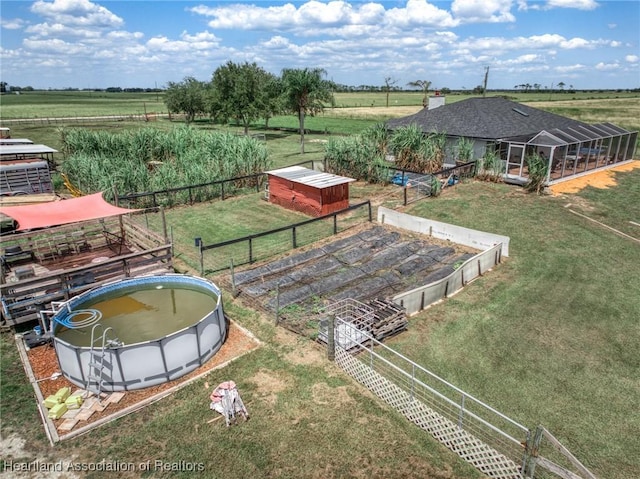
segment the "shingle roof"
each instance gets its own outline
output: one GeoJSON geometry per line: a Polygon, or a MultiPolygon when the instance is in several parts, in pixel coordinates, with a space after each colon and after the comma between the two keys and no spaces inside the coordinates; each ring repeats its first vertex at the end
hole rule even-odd
{"type": "Polygon", "coordinates": [[[471,98],[430,110],[424,109],[413,115],[387,121],[386,126],[391,130],[416,123],[426,133],[441,133],[451,136],[485,139],[504,139],[519,136],[533,135],[543,130],[581,126],[588,126],[587,124],[558,115],[498,97],[488,98],[471,98]]]}

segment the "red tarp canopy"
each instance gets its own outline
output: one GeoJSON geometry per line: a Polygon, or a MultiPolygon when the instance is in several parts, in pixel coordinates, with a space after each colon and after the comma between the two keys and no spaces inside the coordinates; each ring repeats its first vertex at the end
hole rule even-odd
{"type": "Polygon", "coordinates": [[[103,192],[93,194],[76,198],[44,203],[28,205],[0,207],[0,212],[16,221],[18,226],[16,231],[21,231],[55,226],[120,215],[139,210],[126,209],[114,206],[106,202],[103,198],[103,192]]]}

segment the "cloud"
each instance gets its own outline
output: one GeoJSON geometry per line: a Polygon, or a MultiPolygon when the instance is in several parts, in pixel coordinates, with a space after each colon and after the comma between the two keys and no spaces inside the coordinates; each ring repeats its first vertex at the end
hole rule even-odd
{"type": "Polygon", "coordinates": [[[3,28],[10,30],[18,30],[23,28],[26,24],[26,22],[22,19],[10,19],[0,18],[0,26],[3,28]]]}
{"type": "Polygon", "coordinates": [[[157,36],[147,41],[146,44],[150,52],[181,53],[188,55],[198,51],[200,56],[203,51],[215,49],[219,46],[219,39],[213,34],[207,31],[192,35],[189,34],[184,30],[180,36],[182,40],[172,40],[164,36],[157,36]]]}
{"type": "Polygon", "coordinates": [[[54,23],[50,24],[45,22],[45,23],[30,26],[25,29],[25,32],[32,34],[36,37],[48,37],[53,36],[57,37],[64,36],[68,37],[91,38],[96,38],[101,36],[100,31],[94,29],[73,27],[58,23],[54,23]]]}
{"type": "Polygon", "coordinates": [[[627,55],[623,58],[626,59],[624,60],[630,63],[637,63],[640,61],[640,57],[637,55],[627,55]]]}
{"type": "Polygon", "coordinates": [[[82,43],[72,43],[64,41],[60,39],[48,39],[44,40],[30,39],[25,39],[23,43],[25,47],[26,47],[33,51],[41,53],[53,53],[68,57],[74,55],[81,53],[85,53],[88,51],[86,46],[82,43]]]}
{"type": "Polygon", "coordinates": [[[451,10],[455,17],[463,23],[476,23],[478,22],[489,23],[515,22],[515,18],[510,12],[513,2],[510,0],[454,0],[451,7],[451,10]]]}
{"type": "Polygon", "coordinates": [[[595,65],[595,69],[599,71],[612,71],[619,70],[621,65],[617,62],[611,63],[609,63],[600,62],[595,65]]]}
{"type": "Polygon", "coordinates": [[[188,9],[193,13],[213,18],[208,23],[209,27],[217,29],[264,30],[273,31],[294,31],[300,35],[309,36],[321,28],[324,34],[349,36],[359,34],[358,29],[376,27],[403,28],[420,26],[443,27],[453,27],[459,23],[452,18],[450,13],[435,6],[424,0],[408,0],[404,7],[395,7],[388,10],[381,4],[372,2],[354,5],[340,0],[323,3],[311,0],[297,7],[290,3],[280,6],[261,7],[256,5],[236,4],[213,7],[201,5],[188,9]]]}
{"type": "Polygon", "coordinates": [[[585,71],[589,68],[585,65],[581,64],[575,64],[571,65],[568,65],[556,66],[554,70],[560,73],[567,73],[567,74],[580,72],[581,71],[585,71]]]}
{"type": "Polygon", "coordinates": [[[571,8],[581,10],[593,10],[599,6],[597,2],[593,0],[547,0],[547,8],[571,8]]]}
{"type": "Polygon", "coordinates": [[[503,53],[507,51],[512,51],[524,49],[537,50],[543,49],[548,51],[557,48],[566,50],[577,49],[590,49],[604,45],[609,45],[612,43],[604,40],[589,40],[577,37],[568,39],[558,34],[544,34],[527,37],[516,37],[512,38],[498,37],[488,37],[478,38],[470,37],[457,43],[458,49],[480,50],[492,51],[496,53],[503,53]]]}
{"type": "Polygon", "coordinates": [[[55,0],[52,2],[46,2],[42,0],[37,0],[31,7],[31,11],[44,17],[51,19],[57,23],[69,26],[100,27],[119,27],[124,24],[124,20],[103,7],[86,0],[55,0]]]}
{"type": "Polygon", "coordinates": [[[600,6],[595,0],[547,0],[546,3],[541,3],[536,1],[529,4],[527,0],[517,0],[518,10],[524,11],[531,10],[550,10],[556,8],[562,8],[584,10],[592,10],[600,6]]]}
{"type": "Polygon", "coordinates": [[[425,0],[408,0],[404,8],[392,8],[386,12],[384,23],[387,26],[399,28],[414,27],[420,26],[423,27],[436,27],[441,28],[454,27],[458,25],[459,21],[453,19],[452,15],[448,12],[437,7],[429,3],[425,0]]]}

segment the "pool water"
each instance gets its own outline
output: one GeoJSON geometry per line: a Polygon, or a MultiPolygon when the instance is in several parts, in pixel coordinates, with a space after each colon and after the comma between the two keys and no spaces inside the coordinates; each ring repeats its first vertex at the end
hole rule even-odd
{"type": "MultiPolygon", "coordinates": [[[[116,337],[125,344],[136,343],[158,339],[190,326],[216,308],[216,298],[210,294],[190,288],[167,286],[154,286],[147,289],[125,290],[74,306],[73,311],[88,309],[96,309],[102,313],[101,325],[112,328],[116,337]]],[[[55,333],[60,339],[77,346],[91,346],[91,326],[72,330],[62,327],[55,333]]]]}

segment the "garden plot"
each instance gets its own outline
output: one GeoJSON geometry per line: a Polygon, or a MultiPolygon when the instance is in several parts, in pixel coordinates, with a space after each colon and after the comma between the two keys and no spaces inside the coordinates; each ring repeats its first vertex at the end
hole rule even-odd
{"type": "Polygon", "coordinates": [[[474,255],[477,251],[447,242],[438,241],[426,236],[411,234],[387,227],[377,226],[311,249],[235,274],[235,285],[240,295],[266,310],[274,312],[278,305],[282,321],[294,320],[293,316],[304,316],[321,306],[349,298],[364,302],[376,298],[389,298],[396,294],[437,280],[453,272],[456,267],[474,255]]]}

